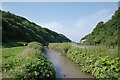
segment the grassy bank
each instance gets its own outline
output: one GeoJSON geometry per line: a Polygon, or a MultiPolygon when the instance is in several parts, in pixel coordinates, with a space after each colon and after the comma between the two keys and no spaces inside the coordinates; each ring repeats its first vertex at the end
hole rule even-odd
{"type": "Polygon", "coordinates": [[[101,79],[101,78],[116,79],[114,80],[118,79],[119,80],[120,78],[120,59],[118,56],[117,58],[118,52],[118,48],[114,49],[109,49],[104,47],[98,46],[86,46],[83,48],[78,47],[78,45],[74,46],[73,45],[72,43],[53,43],[55,44],[51,44],[47,47],[54,49],[55,49],[61,52],[67,56],[69,58],[78,66],[82,68],[81,70],[85,72],[91,73],[93,75],[97,78],[101,79]]]}
{"type": "Polygon", "coordinates": [[[11,49],[3,49],[2,54],[3,54],[2,57],[2,64],[3,78],[16,78],[27,79],[25,78],[32,79],[36,79],[40,78],[41,79],[45,79],[49,78],[51,79],[55,78],[55,70],[52,64],[49,60],[44,57],[44,53],[43,52],[44,48],[43,47],[40,43],[36,42],[32,42],[27,45],[29,46],[22,47],[18,47],[11,49]],[[7,55],[8,53],[9,57],[7,55]]]}

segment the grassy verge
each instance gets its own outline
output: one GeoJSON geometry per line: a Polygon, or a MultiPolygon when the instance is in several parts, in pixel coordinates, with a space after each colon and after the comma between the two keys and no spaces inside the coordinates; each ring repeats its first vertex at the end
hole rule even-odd
{"type": "Polygon", "coordinates": [[[24,47],[18,47],[14,48],[6,48],[2,49],[2,58],[8,59],[7,58],[15,56],[23,51],[24,47]]]}
{"type": "MultiPolygon", "coordinates": [[[[45,79],[49,78],[51,79],[55,78],[55,71],[53,66],[51,62],[47,60],[44,56],[43,50],[43,46],[40,43],[36,42],[31,42],[33,43],[29,43],[22,52],[19,53],[19,50],[18,53],[20,54],[15,54],[13,57],[12,53],[8,59],[8,56],[5,62],[4,60],[5,60],[4,58],[5,54],[1,57],[3,57],[2,69],[3,73],[2,77],[3,75],[3,78],[16,78],[27,79],[25,78],[30,79],[36,79],[40,78],[41,79],[45,79]]],[[[11,51],[12,52],[12,50],[15,50],[13,49],[11,49],[11,51]]],[[[3,52],[5,52],[4,49],[3,52]]],[[[16,49],[18,48],[14,48],[16,49]]],[[[7,55],[7,52],[6,53],[7,55]]]]}
{"type": "Polygon", "coordinates": [[[115,49],[110,49],[103,47],[98,46],[92,47],[94,46],[89,47],[91,46],[86,46],[86,48],[81,48],[73,46],[72,45],[71,43],[58,43],[54,44],[51,44],[47,47],[55,49],[63,53],[74,62],[77,66],[81,66],[82,69],[81,70],[85,72],[91,73],[93,75],[97,78],[99,79],[103,78],[114,79],[116,80],[117,79],[119,80],[120,78],[120,58],[116,56],[118,55],[118,50],[117,48],[115,49]]]}

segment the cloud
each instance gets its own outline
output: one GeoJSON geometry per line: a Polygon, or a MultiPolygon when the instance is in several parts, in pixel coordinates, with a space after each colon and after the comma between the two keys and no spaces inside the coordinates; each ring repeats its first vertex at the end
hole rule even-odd
{"type": "Polygon", "coordinates": [[[50,29],[59,33],[61,33],[62,28],[63,30],[63,25],[59,22],[46,22],[48,23],[44,22],[46,23],[41,23],[37,24],[39,25],[46,28],[50,29]]]}
{"type": "Polygon", "coordinates": [[[58,33],[62,34],[66,36],[70,39],[72,40],[73,39],[69,36],[73,36],[74,35],[70,33],[70,32],[74,31],[70,29],[72,28],[68,28],[63,25],[65,23],[64,19],[63,21],[58,21],[60,22],[55,21],[51,22],[39,23],[37,24],[43,27],[47,28],[58,33]]]}
{"type": "Polygon", "coordinates": [[[102,21],[106,22],[107,21],[111,18],[111,13],[112,15],[114,11],[113,11],[110,9],[104,9],[88,17],[87,16],[84,18],[80,18],[80,19],[76,21],[75,26],[76,30],[75,32],[77,36],[76,35],[76,39],[78,42],[77,37],[78,36],[81,38],[90,33],[90,31],[91,33],[93,29],[94,29],[98,22],[102,21]],[[77,32],[78,29],[80,31],[77,32]]]}
{"type": "Polygon", "coordinates": [[[110,9],[104,9],[98,12],[93,14],[94,15],[83,17],[85,18],[79,18],[78,21],[77,19],[75,23],[71,23],[74,24],[74,27],[67,27],[63,24],[65,24],[65,21],[61,21],[59,22],[55,21],[51,22],[39,23],[40,26],[45,27],[52,30],[57,32],[60,33],[64,34],[66,36],[73,41],[79,42],[81,38],[90,33],[91,31],[92,33],[92,31],[97,24],[98,22],[103,21],[105,22],[110,19],[111,15],[112,14],[115,12],[110,9]]]}

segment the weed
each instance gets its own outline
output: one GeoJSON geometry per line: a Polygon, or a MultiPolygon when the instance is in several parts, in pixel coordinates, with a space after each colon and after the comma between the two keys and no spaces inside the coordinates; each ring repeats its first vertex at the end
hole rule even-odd
{"type": "Polygon", "coordinates": [[[100,78],[118,79],[120,78],[120,58],[117,57],[117,53],[118,55],[117,50],[118,52],[117,48],[113,49],[109,49],[104,47],[98,46],[86,46],[88,45],[84,46],[87,48],[83,48],[77,47],[79,45],[76,45],[76,47],[74,46],[70,46],[73,44],[71,43],[57,43],[53,45],[49,45],[49,48],[53,48],[61,52],[66,52],[65,55],[66,53],[67,57],[71,59],[77,66],[81,66],[82,67],[81,71],[87,72],[92,74],[93,75],[97,78],[99,79],[100,78]],[[66,49],[65,45],[66,47],[67,45],[67,51],[66,49]]]}

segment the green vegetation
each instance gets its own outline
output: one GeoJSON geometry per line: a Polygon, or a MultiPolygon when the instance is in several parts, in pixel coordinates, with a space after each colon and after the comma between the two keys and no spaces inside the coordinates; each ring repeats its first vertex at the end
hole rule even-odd
{"type": "Polygon", "coordinates": [[[87,39],[87,41],[91,44],[98,44],[113,45],[117,45],[119,39],[118,39],[120,36],[119,37],[120,23],[120,7],[114,14],[110,20],[106,22],[105,23],[101,21],[102,22],[99,22],[92,32],[93,33],[91,33],[87,35],[83,38],[80,40],[87,39]]]}
{"type": "Polygon", "coordinates": [[[103,46],[87,46],[84,48],[79,48],[78,45],[74,46],[73,45],[72,43],[53,43],[55,44],[51,44],[47,47],[54,49],[55,49],[61,52],[66,56],[72,60],[77,66],[80,66],[82,71],[90,73],[96,77],[96,78],[101,79],[99,78],[104,78],[104,79],[106,78],[111,80],[112,79],[120,79],[120,58],[116,55],[118,55],[118,48],[113,49],[109,49],[103,46]]]}
{"type": "Polygon", "coordinates": [[[3,58],[7,59],[7,58],[15,56],[22,52],[24,49],[24,47],[16,47],[14,48],[3,48],[2,51],[2,60],[3,58]]]}
{"type": "MultiPolygon", "coordinates": [[[[81,45],[86,48],[80,48],[79,45],[71,43],[60,43],[63,42],[72,42],[67,37],[61,34],[59,34],[46,28],[42,28],[42,27],[32,22],[31,22],[24,18],[13,14],[9,12],[1,11],[0,12],[2,12],[2,41],[3,39],[2,48],[3,46],[2,55],[2,68],[3,78],[17,78],[26,79],[24,78],[34,79],[38,78],[43,79],[51,79],[55,78],[55,70],[52,63],[47,59],[44,56],[43,50],[44,51],[43,45],[47,45],[48,43],[52,43],[47,47],[55,49],[61,52],[66,56],[72,60],[77,66],[81,67],[81,70],[85,72],[91,73],[93,75],[97,78],[119,79],[120,79],[120,59],[118,56],[118,46],[115,46],[113,49],[111,48],[108,49],[107,47],[100,45],[101,46],[81,45]],[[19,46],[23,46],[24,42],[27,46],[21,47],[17,47],[19,46]],[[31,42],[33,41],[38,41],[36,42],[31,42]]],[[[104,23],[103,21],[99,22],[93,31],[93,32],[87,35],[83,38],[80,40],[86,39],[91,44],[97,44],[112,45],[116,45],[120,42],[118,42],[120,25],[120,7],[115,13],[110,20],[104,23]]]]}
{"type": "Polygon", "coordinates": [[[14,78],[27,79],[25,78],[34,79],[32,80],[37,79],[49,79],[47,78],[51,79],[55,78],[55,70],[52,64],[49,60],[44,57],[43,49],[44,51],[44,49],[41,43],[36,42],[32,42],[27,45],[29,46],[22,47],[8,48],[4,48],[2,52],[3,52],[2,59],[2,64],[3,78],[14,78]],[[8,57],[7,55],[8,53],[8,57]]]}
{"type": "Polygon", "coordinates": [[[14,47],[23,46],[24,44],[27,45],[29,43],[27,42],[20,41],[14,40],[16,41],[11,40],[13,41],[9,41],[6,43],[2,43],[2,48],[9,48],[14,47]]]}
{"type": "MultiPolygon", "coordinates": [[[[31,22],[24,18],[13,14],[9,12],[2,11],[2,39],[3,43],[14,42],[14,41],[17,42],[17,41],[20,42],[29,42],[36,41],[41,43],[45,45],[49,44],[47,43],[58,42],[70,42],[70,40],[65,36],[61,34],[59,34],[46,28],[42,28],[42,27],[32,22],[31,22]]],[[[12,46],[14,46],[13,44],[12,46]]],[[[4,47],[4,44],[3,45],[4,47]]]]}

